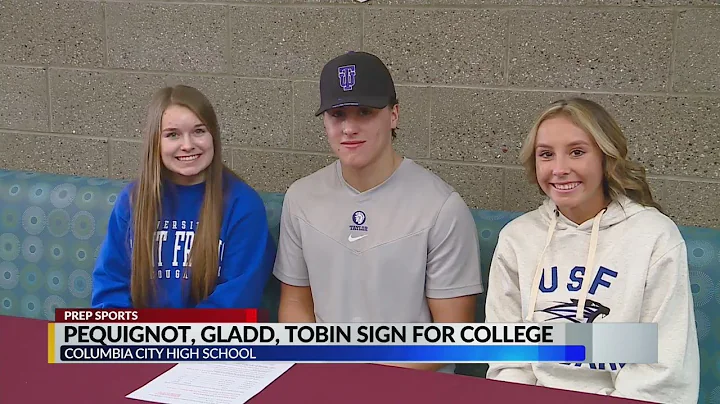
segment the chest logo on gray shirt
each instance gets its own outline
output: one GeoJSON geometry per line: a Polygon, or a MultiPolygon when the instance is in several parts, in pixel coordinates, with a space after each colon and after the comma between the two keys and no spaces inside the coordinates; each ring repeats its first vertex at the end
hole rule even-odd
{"type": "MultiPolygon", "coordinates": [[[[349,227],[351,231],[363,231],[368,232],[368,227],[363,225],[365,224],[367,218],[366,214],[362,211],[358,211],[353,212],[352,219],[354,225],[350,225],[349,227]]],[[[348,240],[352,242],[358,239],[358,238],[353,239],[349,238],[348,240]]]]}
{"type": "Polygon", "coordinates": [[[366,218],[366,216],[364,212],[360,211],[357,211],[353,213],[353,221],[356,225],[360,226],[365,222],[366,218]]]}

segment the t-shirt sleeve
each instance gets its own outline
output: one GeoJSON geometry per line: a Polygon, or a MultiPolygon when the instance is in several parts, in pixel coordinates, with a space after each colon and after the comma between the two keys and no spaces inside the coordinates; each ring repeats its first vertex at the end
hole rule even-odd
{"type": "Polygon", "coordinates": [[[289,285],[302,287],[310,285],[308,271],[303,253],[301,234],[296,209],[292,199],[292,189],[289,189],[284,200],[281,213],[277,256],[275,262],[273,274],[278,280],[289,285]]]}
{"type": "Polygon", "coordinates": [[[428,250],[428,258],[426,276],[426,294],[428,298],[451,298],[481,293],[484,291],[481,276],[479,246],[475,222],[469,209],[463,200],[457,192],[453,192],[445,202],[439,213],[436,221],[429,233],[428,250]]]}

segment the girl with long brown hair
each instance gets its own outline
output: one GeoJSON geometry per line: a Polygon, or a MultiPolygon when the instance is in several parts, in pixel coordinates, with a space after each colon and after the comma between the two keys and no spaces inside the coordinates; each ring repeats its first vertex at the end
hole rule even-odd
{"type": "Polygon", "coordinates": [[[555,102],[536,120],[521,150],[521,158],[529,178],[547,198],[537,210],[525,214],[502,228],[491,265],[486,306],[486,322],[491,323],[553,322],[596,323],[656,323],[658,327],[658,364],[593,363],[490,364],[487,377],[492,379],[657,402],[696,403],[699,389],[699,354],[685,243],[675,223],[663,214],[658,203],[654,200],[642,166],[628,159],[627,141],[618,124],[602,106],[580,97],[555,102]]]}
{"type": "Polygon", "coordinates": [[[110,216],[107,234],[93,273],[92,306],[96,308],[141,308],[152,307],[175,308],[203,307],[208,308],[251,308],[260,306],[264,288],[272,270],[275,256],[275,244],[269,232],[264,204],[258,194],[223,164],[220,130],[216,114],[209,100],[198,90],[188,86],[179,85],[158,90],[154,95],[148,109],[144,134],[144,149],[138,178],[121,192],[110,216]]]}

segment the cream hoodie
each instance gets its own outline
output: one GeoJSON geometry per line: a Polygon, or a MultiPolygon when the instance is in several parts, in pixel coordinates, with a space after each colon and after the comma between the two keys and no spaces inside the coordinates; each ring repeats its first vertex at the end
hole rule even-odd
{"type": "Polygon", "coordinates": [[[539,208],[512,221],[501,230],[491,265],[486,304],[486,323],[507,323],[560,321],[583,322],[649,322],[658,324],[658,364],[490,364],[487,377],[492,379],[672,404],[697,403],[699,391],[699,354],[685,243],[676,225],[656,209],[644,207],[622,196],[592,219],[578,226],[558,212],[553,202],[547,199],[539,208]]]}

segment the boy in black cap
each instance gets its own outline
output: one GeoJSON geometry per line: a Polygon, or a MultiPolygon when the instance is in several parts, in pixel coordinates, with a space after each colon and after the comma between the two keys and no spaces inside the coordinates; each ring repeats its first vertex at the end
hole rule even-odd
{"type": "MultiPolygon", "coordinates": [[[[281,322],[367,322],[384,323],[474,322],[476,295],[483,292],[481,280],[477,233],[471,213],[459,194],[440,178],[411,160],[400,156],[392,147],[392,138],[400,115],[394,84],[388,69],[376,56],[363,52],[349,52],[331,60],[322,70],[320,82],[320,107],[315,115],[322,114],[328,141],[338,158],[334,163],[292,184],[286,194],[282,212],[279,244],[274,274],[282,283],[279,317],[281,322]]],[[[403,364],[397,366],[452,372],[455,365],[431,364],[403,364]]]]}

